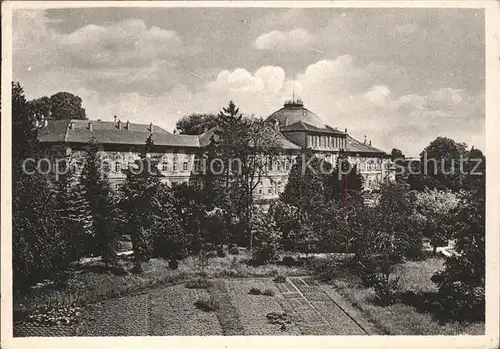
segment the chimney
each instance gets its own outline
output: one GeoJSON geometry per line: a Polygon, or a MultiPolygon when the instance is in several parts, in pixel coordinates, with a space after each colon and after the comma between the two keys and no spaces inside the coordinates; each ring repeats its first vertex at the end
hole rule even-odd
{"type": "Polygon", "coordinates": [[[130,122],[127,120],[125,127],[127,130],[130,130],[131,126],[130,128],[130,122]]]}
{"type": "Polygon", "coordinates": [[[117,125],[118,130],[121,130],[121,120],[118,120],[117,125]]]}
{"type": "Polygon", "coordinates": [[[279,130],[279,121],[277,120],[275,120],[275,126],[274,124],[275,130],[279,130]]]}
{"type": "Polygon", "coordinates": [[[364,144],[366,144],[366,134],[364,137],[364,144]]]}
{"type": "Polygon", "coordinates": [[[345,133],[347,133],[347,128],[345,128],[345,133]]]}
{"type": "Polygon", "coordinates": [[[285,126],[288,126],[288,118],[285,118],[285,126]]]}
{"type": "Polygon", "coordinates": [[[114,120],[115,124],[117,120],[117,116],[115,115],[114,115],[114,120]]]}
{"type": "Polygon", "coordinates": [[[150,123],[150,128],[149,129],[152,134],[153,132],[153,125],[154,124],[150,123]]]}
{"type": "Polygon", "coordinates": [[[93,132],[91,131],[93,131],[93,126],[91,121],[90,123],[89,121],[88,126],[89,131],[93,132]]]}
{"type": "Polygon", "coordinates": [[[369,142],[369,146],[373,145],[372,144],[371,139],[369,142]]]}
{"type": "Polygon", "coordinates": [[[74,130],[74,122],[72,121],[70,121],[69,126],[70,129],[73,130],[74,130]]]}

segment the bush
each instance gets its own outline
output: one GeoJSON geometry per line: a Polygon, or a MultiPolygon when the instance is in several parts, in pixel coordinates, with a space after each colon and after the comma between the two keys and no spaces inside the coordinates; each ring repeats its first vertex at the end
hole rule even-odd
{"type": "Polygon", "coordinates": [[[36,310],[35,312],[27,317],[27,321],[41,326],[68,325],[70,325],[79,322],[81,315],[81,308],[71,305],[67,305],[65,306],[60,306],[52,308],[44,308],[36,310]]]}
{"type": "Polygon", "coordinates": [[[274,260],[276,256],[276,252],[277,252],[273,247],[269,246],[264,246],[262,247],[256,248],[253,254],[253,261],[258,265],[263,265],[268,263],[274,260]]]}
{"type": "Polygon", "coordinates": [[[211,282],[205,278],[198,278],[189,280],[185,283],[185,287],[191,289],[207,289],[211,284],[211,282]]]}
{"type": "Polygon", "coordinates": [[[218,245],[216,249],[217,256],[221,258],[226,257],[226,252],[224,250],[223,245],[218,245]]]}
{"type": "Polygon", "coordinates": [[[287,266],[292,267],[290,266],[295,266],[297,263],[297,261],[291,256],[286,256],[282,258],[281,264],[287,266]]]}
{"type": "Polygon", "coordinates": [[[169,262],[169,268],[173,270],[179,269],[178,268],[178,260],[176,259],[170,259],[169,262]]]}
{"type": "Polygon", "coordinates": [[[209,250],[206,254],[206,257],[209,258],[214,258],[218,257],[218,253],[216,251],[212,250],[210,252],[209,250]]]}
{"type": "Polygon", "coordinates": [[[313,258],[307,262],[307,268],[314,273],[321,279],[326,281],[332,279],[336,276],[340,266],[342,262],[338,259],[329,255],[327,258],[313,258]]]}
{"type": "Polygon", "coordinates": [[[287,279],[286,276],[282,275],[280,275],[276,276],[273,280],[274,282],[279,283],[285,283],[287,279]]]}
{"type": "Polygon", "coordinates": [[[260,290],[260,289],[252,287],[249,291],[249,294],[256,295],[260,295],[263,293],[260,290]]]}
{"type": "Polygon", "coordinates": [[[237,246],[235,245],[230,246],[232,245],[228,246],[228,251],[230,255],[237,255],[239,254],[239,250],[237,246]]]}
{"type": "Polygon", "coordinates": [[[473,286],[467,284],[456,280],[455,282],[441,283],[438,294],[440,295],[438,302],[438,307],[441,314],[448,318],[458,320],[484,321],[485,309],[485,291],[483,287],[473,286]]]}
{"type": "Polygon", "coordinates": [[[400,277],[392,278],[390,277],[393,272],[394,259],[388,254],[384,254],[384,255],[371,258],[371,259],[364,261],[364,267],[361,271],[361,281],[363,286],[368,287],[373,287],[375,291],[375,303],[382,305],[390,305],[395,303],[398,299],[398,294],[401,288],[400,285],[400,277]]]}
{"type": "Polygon", "coordinates": [[[275,294],[273,290],[271,289],[265,289],[262,293],[262,295],[269,296],[274,296],[275,294]]]}
{"type": "Polygon", "coordinates": [[[217,301],[212,297],[203,297],[205,298],[200,298],[196,300],[194,304],[196,308],[207,312],[216,311],[219,307],[219,305],[217,301]]]}

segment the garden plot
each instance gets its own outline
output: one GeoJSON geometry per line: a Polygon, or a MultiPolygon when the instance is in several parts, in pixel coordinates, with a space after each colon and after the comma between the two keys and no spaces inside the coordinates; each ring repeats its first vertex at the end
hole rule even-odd
{"type": "Polygon", "coordinates": [[[181,285],[167,287],[155,290],[149,291],[149,335],[157,336],[180,335],[222,335],[222,329],[220,325],[215,312],[207,312],[196,308],[194,304],[197,299],[210,297],[207,289],[188,289],[181,285]]]}
{"type": "Polygon", "coordinates": [[[100,303],[91,305],[86,308],[84,312],[84,317],[81,324],[79,324],[76,331],[78,336],[143,336],[148,334],[148,294],[141,294],[141,295],[121,297],[113,299],[100,303]]]}
{"type": "Polygon", "coordinates": [[[285,324],[285,329],[277,324],[270,323],[265,316],[270,313],[283,313],[284,311],[277,299],[276,296],[256,295],[249,294],[250,289],[255,288],[262,290],[269,289],[273,290],[275,294],[279,294],[278,290],[271,279],[251,279],[235,280],[225,280],[232,303],[236,306],[244,331],[244,335],[300,335],[300,332],[293,322],[289,324],[285,324]]]}

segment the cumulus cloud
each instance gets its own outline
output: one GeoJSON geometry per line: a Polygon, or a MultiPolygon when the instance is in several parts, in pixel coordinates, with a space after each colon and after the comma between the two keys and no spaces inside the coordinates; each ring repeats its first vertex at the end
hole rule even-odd
{"type": "Polygon", "coordinates": [[[312,35],[303,29],[298,28],[287,32],[284,32],[276,30],[266,33],[260,36],[255,40],[254,44],[257,49],[262,50],[298,50],[302,49],[310,44],[313,38],[312,35]]]}

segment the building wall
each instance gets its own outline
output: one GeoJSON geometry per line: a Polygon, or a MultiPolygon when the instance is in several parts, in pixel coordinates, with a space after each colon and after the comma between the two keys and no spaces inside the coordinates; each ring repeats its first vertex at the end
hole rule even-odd
{"type": "MultiPolygon", "coordinates": [[[[170,186],[174,183],[190,182],[193,178],[193,174],[198,173],[203,169],[201,151],[197,149],[177,148],[157,148],[149,155],[159,158],[158,168],[165,177],[163,181],[170,186]]],[[[283,192],[288,181],[288,175],[294,162],[297,161],[297,153],[289,152],[273,159],[268,159],[266,166],[267,172],[257,187],[255,194],[257,199],[276,199],[283,192]]],[[[123,183],[126,177],[121,170],[134,163],[139,158],[140,148],[135,149],[125,146],[106,147],[102,152],[103,162],[103,167],[107,174],[113,189],[117,191],[123,183]]],[[[349,160],[352,164],[356,164],[365,181],[364,185],[368,189],[375,189],[386,178],[392,179],[390,169],[390,160],[379,157],[359,156],[349,156],[349,160]]],[[[74,145],[73,149],[66,145],[49,145],[44,148],[45,156],[54,159],[66,157],[81,170],[86,153],[83,145],[74,145]]],[[[337,163],[338,151],[334,150],[318,151],[318,156],[333,164],[337,163]]]]}

